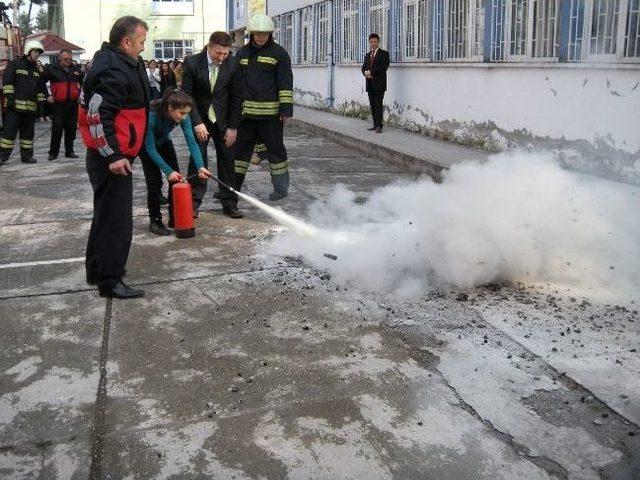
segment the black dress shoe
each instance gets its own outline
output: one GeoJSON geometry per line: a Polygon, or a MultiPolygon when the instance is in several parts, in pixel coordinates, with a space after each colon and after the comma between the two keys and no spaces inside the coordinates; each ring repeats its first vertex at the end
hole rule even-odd
{"type": "Polygon", "coordinates": [[[151,233],[162,236],[167,236],[171,234],[170,230],[163,224],[161,220],[154,220],[150,222],[150,224],[149,229],[151,233]]]}
{"type": "Polygon", "coordinates": [[[128,299],[139,298],[143,297],[145,293],[144,290],[139,289],[135,289],[125,284],[120,280],[116,285],[109,289],[100,288],[99,291],[101,297],[113,298],[122,299],[128,299]]]}
{"type": "Polygon", "coordinates": [[[382,127],[377,127],[376,129],[376,133],[382,133],[383,130],[382,127]]]}
{"type": "Polygon", "coordinates": [[[78,157],[80,156],[73,152],[70,153],[66,154],[65,153],[65,158],[69,158],[74,159],[80,158],[78,157]]]}
{"type": "Polygon", "coordinates": [[[244,217],[244,214],[236,207],[223,207],[223,214],[233,219],[239,219],[244,217]]]}
{"type": "Polygon", "coordinates": [[[37,163],[37,160],[34,158],[27,158],[25,159],[21,159],[21,162],[27,164],[33,164],[37,163]]]}
{"type": "Polygon", "coordinates": [[[49,155],[48,157],[48,161],[52,161],[57,159],[57,155],[49,155]]]}
{"type": "Polygon", "coordinates": [[[367,131],[373,131],[377,129],[377,127],[375,126],[372,127],[367,129],[367,131]]]}

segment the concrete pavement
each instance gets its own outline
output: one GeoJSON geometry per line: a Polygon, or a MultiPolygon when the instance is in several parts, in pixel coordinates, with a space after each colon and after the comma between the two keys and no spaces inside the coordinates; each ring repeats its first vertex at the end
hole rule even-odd
{"type": "MultiPolygon", "coordinates": [[[[40,163],[22,166],[15,158],[0,168],[0,325],[0,478],[81,479],[302,478],[325,479],[635,479],[640,477],[640,358],[636,349],[640,339],[640,321],[635,304],[619,306],[572,299],[572,292],[553,292],[537,285],[491,286],[469,290],[434,291],[413,302],[367,295],[339,286],[299,260],[265,254],[267,242],[277,241],[280,228],[256,209],[242,205],[247,217],[239,222],[226,218],[209,193],[197,225],[197,237],[186,240],[151,235],[147,230],[144,183],[139,163],[135,170],[134,240],[126,280],[148,290],[143,300],[122,302],[101,299],[85,282],[82,258],[91,215],[91,195],[82,160],[46,162],[47,130],[40,125],[36,145],[40,163]]],[[[376,188],[408,174],[393,164],[375,159],[290,126],[286,135],[292,162],[292,193],[281,205],[288,212],[303,217],[311,202],[325,197],[331,185],[342,182],[364,199],[376,188]]],[[[264,200],[271,189],[266,167],[253,167],[247,178],[247,191],[264,200]]],[[[187,160],[186,147],[179,141],[182,166],[187,160]]]]}

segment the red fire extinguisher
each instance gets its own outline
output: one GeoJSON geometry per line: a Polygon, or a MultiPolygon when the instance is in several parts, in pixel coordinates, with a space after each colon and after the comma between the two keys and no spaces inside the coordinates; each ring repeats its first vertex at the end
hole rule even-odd
{"type": "Polygon", "coordinates": [[[172,187],[172,195],[175,233],[177,238],[189,238],[195,236],[195,229],[193,215],[193,208],[191,188],[190,184],[185,182],[177,182],[172,187]]]}

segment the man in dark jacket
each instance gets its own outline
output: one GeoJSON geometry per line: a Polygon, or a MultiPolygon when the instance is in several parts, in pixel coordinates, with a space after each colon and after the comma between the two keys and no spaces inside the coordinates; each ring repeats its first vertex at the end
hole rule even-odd
{"type": "MultiPolygon", "coordinates": [[[[213,32],[206,47],[201,53],[185,58],[182,83],[184,91],[195,99],[196,108],[191,111],[191,119],[197,139],[200,143],[204,165],[208,168],[208,160],[207,149],[209,137],[213,140],[216,151],[217,177],[229,186],[235,185],[234,159],[231,149],[235,143],[240,122],[242,103],[242,86],[240,72],[237,60],[230,55],[231,37],[225,32],[213,32]]],[[[232,218],[242,218],[243,214],[237,207],[238,197],[225,187],[219,187],[219,195],[224,214],[232,218]]],[[[197,210],[203,201],[207,186],[207,182],[194,176],[191,181],[194,200],[194,217],[198,214],[197,210]]],[[[188,171],[189,177],[198,172],[192,159],[188,171]]]]}
{"type": "Polygon", "coordinates": [[[35,121],[38,115],[44,118],[44,104],[47,94],[46,85],[42,78],[42,68],[38,61],[39,57],[44,51],[40,41],[27,41],[25,48],[25,55],[9,62],[3,76],[3,89],[5,97],[6,114],[3,134],[0,140],[0,166],[8,160],[14,147],[16,135],[20,132],[20,154],[22,163],[37,163],[33,156],[33,144],[35,125],[35,121]]]}
{"type": "Polygon", "coordinates": [[[110,32],[109,39],[94,56],[82,90],[79,113],[79,124],[84,143],[87,147],[86,166],[94,193],[94,214],[87,246],[86,259],[87,283],[98,285],[101,296],[125,299],[144,296],[144,291],[130,287],[122,282],[132,239],[132,161],[138,154],[143,142],[146,130],[150,92],[147,77],[139,54],[143,51],[148,28],[145,22],[135,17],[127,16],[117,19],[110,32]]]}
{"type": "Polygon", "coordinates": [[[52,115],[52,122],[51,139],[48,160],[54,160],[58,157],[62,136],[64,131],[65,158],[78,158],[74,151],[74,142],[76,137],[78,106],[78,100],[84,75],[78,65],[72,65],[72,51],[65,49],[60,51],[57,62],[47,66],[44,72],[44,80],[50,82],[51,95],[48,100],[52,103],[51,111],[52,115]]]}
{"type": "Polygon", "coordinates": [[[366,55],[362,67],[362,72],[366,79],[366,90],[368,94],[373,120],[373,127],[367,129],[381,134],[383,126],[383,100],[387,85],[387,72],[390,62],[389,52],[380,48],[380,38],[378,34],[372,33],[369,37],[370,50],[366,55]]]}
{"type": "Polygon", "coordinates": [[[283,137],[283,125],[293,114],[293,77],[290,58],[286,50],[275,42],[273,38],[274,25],[272,19],[264,14],[254,14],[248,22],[248,30],[250,34],[250,42],[239,50],[237,56],[242,73],[244,92],[242,119],[236,152],[235,170],[238,190],[242,187],[256,144],[260,140],[267,146],[269,166],[274,191],[269,195],[269,199],[275,201],[287,197],[289,185],[289,175],[287,153],[283,137]]]}

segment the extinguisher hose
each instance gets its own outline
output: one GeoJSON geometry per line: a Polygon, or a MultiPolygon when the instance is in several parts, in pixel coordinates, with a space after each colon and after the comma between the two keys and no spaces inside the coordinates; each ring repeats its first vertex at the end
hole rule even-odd
{"type": "MultiPolygon", "coordinates": [[[[210,178],[211,178],[217,182],[222,186],[226,188],[235,193],[237,193],[237,191],[232,187],[228,185],[222,181],[214,175],[211,175],[210,178]]],[[[184,181],[185,183],[199,175],[199,173],[195,173],[183,179],[183,183],[184,181]]]]}

